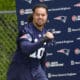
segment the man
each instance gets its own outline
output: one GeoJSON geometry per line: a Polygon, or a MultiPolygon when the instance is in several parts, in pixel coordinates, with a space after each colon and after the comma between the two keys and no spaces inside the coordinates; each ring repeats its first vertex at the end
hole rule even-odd
{"type": "Polygon", "coordinates": [[[32,22],[31,22],[26,25],[20,30],[17,42],[17,46],[18,44],[16,52],[12,60],[12,62],[9,68],[8,73],[8,78],[6,79],[11,80],[48,80],[48,79],[45,73],[45,67],[46,57],[46,53],[45,49],[46,45],[45,43],[47,43],[53,39],[54,37],[52,33],[46,31],[45,29],[45,25],[47,21],[48,13],[48,9],[46,5],[44,4],[37,4],[37,5],[33,7],[32,22]]]}

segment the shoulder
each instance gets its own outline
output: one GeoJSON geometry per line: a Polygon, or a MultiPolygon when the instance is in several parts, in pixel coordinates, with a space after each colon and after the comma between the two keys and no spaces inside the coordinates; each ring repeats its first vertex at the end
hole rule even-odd
{"type": "Polygon", "coordinates": [[[19,40],[24,39],[25,39],[31,42],[33,38],[33,32],[31,24],[25,24],[19,32],[18,40],[19,38],[19,40]]]}
{"type": "Polygon", "coordinates": [[[33,27],[32,23],[29,23],[25,25],[24,28],[25,32],[30,32],[28,33],[33,34],[33,27]]]}
{"type": "Polygon", "coordinates": [[[21,36],[28,33],[33,34],[32,26],[31,23],[28,23],[26,24],[20,28],[19,32],[19,36],[21,36]]]}

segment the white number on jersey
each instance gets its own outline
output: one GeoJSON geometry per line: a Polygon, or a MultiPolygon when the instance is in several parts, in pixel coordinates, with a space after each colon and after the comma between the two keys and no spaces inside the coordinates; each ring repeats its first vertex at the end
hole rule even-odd
{"type": "Polygon", "coordinates": [[[37,52],[35,51],[34,53],[30,54],[30,57],[40,59],[42,58],[45,50],[45,48],[40,48],[40,50],[39,48],[37,52]]]}

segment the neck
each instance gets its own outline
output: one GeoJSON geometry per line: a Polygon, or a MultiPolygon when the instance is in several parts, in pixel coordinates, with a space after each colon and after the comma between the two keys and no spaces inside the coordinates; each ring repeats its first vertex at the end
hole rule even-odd
{"type": "Polygon", "coordinates": [[[38,25],[33,21],[34,26],[39,30],[42,31],[42,30],[44,26],[43,25],[41,26],[38,25]]]}

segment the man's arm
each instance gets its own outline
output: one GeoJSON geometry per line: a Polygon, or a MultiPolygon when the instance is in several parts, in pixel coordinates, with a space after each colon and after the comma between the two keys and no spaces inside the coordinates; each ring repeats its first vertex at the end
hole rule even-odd
{"type": "Polygon", "coordinates": [[[21,52],[27,55],[28,55],[34,52],[38,49],[42,47],[44,42],[48,41],[48,39],[44,37],[45,38],[43,38],[39,41],[35,43],[30,42],[27,38],[27,35],[25,34],[19,38],[19,45],[21,52]]]}

